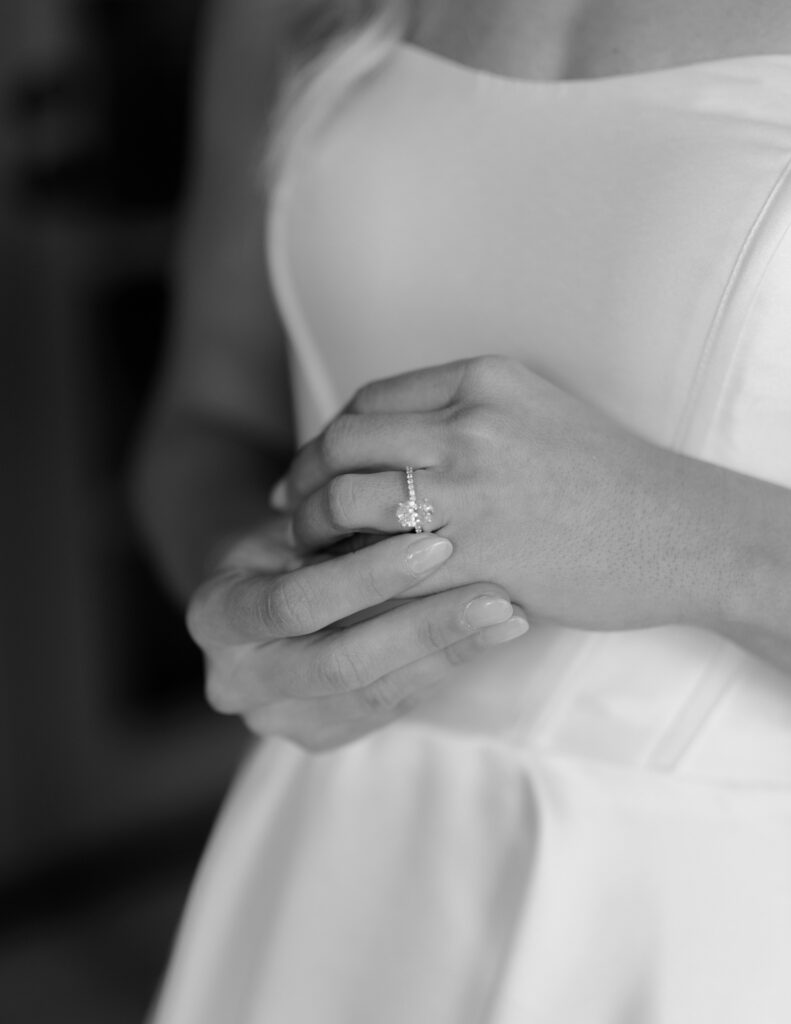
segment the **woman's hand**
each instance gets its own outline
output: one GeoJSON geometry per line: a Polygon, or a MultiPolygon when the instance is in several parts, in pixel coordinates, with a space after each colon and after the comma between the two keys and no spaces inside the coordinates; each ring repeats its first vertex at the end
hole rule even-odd
{"type": "Polygon", "coordinates": [[[361,390],[340,416],[298,454],[274,501],[292,512],[296,539],[305,549],[321,549],[357,531],[398,532],[395,507],[406,498],[404,465],[414,465],[417,496],[435,508],[430,529],[452,539],[456,553],[452,561],[411,593],[423,593],[483,578],[495,580],[535,618],[542,617],[580,628],[616,629],[695,620],[703,615],[704,593],[723,558],[712,522],[721,470],[673,454],[643,441],[515,361],[498,357],[486,357],[427,369],[369,385],[361,390]]]}
{"type": "Polygon", "coordinates": [[[455,667],[487,647],[521,634],[527,627],[522,613],[515,611],[502,588],[487,584],[467,585],[422,598],[384,605],[429,576],[453,553],[450,541],[431,535],[393,537],[380,544],[334,558],[310,559],[294,550],[286,517],[275,517],[231,548],[215,574],[197,590],[187,613],[190,632],[207,657],[207,697],[216,710],[240,715],[255,733],[282,735],[313,751],[337,745],[383,725],[412,707],[455,667]]]}

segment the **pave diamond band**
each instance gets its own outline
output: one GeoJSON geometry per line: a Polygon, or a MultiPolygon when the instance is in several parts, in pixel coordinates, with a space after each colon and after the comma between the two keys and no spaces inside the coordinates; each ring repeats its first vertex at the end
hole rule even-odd
{"type": "Polygon", "coordinates": [[[426,525],[431,523],[434,511],[433,506],[426,502],[418,502],[414,482],[414,471],[412,466],[406,466],[405,470],[408,499],[398,504],[396,513],[400,526],[405,530],[411,530],[417,533],[423,533],[426,525]]]}

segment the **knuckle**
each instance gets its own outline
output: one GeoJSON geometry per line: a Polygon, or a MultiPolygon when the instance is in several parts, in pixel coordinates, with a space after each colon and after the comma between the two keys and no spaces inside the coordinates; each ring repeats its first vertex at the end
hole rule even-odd
{"type": "Polygon", "coordinates": [[[303,585],[293,576],[280,576],[271,582],[255,605],[258,620],[257,624],[266,632],[273,632],[277,635],[294,636],[309,632],[309,612],[310,602],[303,585]]]}
{"type": "Polygon", "coordinates": [[[320,655],[316,659],[314,667],[314,675],[322,690],[330,694],[336,694],[358,689],[365,686],[368,681],[358,656],[352,651],[351,645],[345,638],[341,637],[324,646],[320,655]]]}
{"type": "Polygon", "coordinates": [[[440,623],[431,617],[427,617],[420,622],[418,626],[418,636],[419,642],[422,648],[432,651],[440,651],[446,648],[448,644],[448,637],[445,627],[440,623]]]}
{"type": "Polygon", "coordinates": [[[486,385],[500,381],[509,379],[513,376],[516,367],[521,365],[515,358],[493,354],[488,354],[473,358],[469,361],[467,374],[469,379],[478,383],[486,385]]]}
{"type": "Polygon", "coordinates": [[[476,405],[468,410],[464,423],[466,431],[472,441],[488,443],[497,439],[501,422],[501,418],[493,408],[483,405],[476,405]]]}
{"type": "Polygon", "coordinates": [[[353,505],[353,488],[349,477],[339,476],[331,480],[328,485],[326,498],[327,512],[330,523],[333,527],[342,529],[353,525],[352,509],[353,505]]]}
{"type": "Polygon", "coordinates": [[[489,459],[501,453],[500,449],[505,426],[502,414],[496,409],[488,405],[476,404],[458,408],[451,413],[452,426],[458,437],[460,449],[465,452],[473,452],[480,458],[489,459]]]}
{"type": "Polygon", "coordinates": [[[501,357],[493,354],[484,354],[476,357],[470,360],[469,367],[469,372],[480,377],[487,376],[491,376],[496,373],[501,361],[501,357]]]}

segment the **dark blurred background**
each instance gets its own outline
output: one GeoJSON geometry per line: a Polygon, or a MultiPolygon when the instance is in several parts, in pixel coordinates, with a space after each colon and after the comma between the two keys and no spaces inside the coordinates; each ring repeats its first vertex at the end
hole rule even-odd
{"type": "Polygon", "coordinates": [[[203,705],[200,659],[184,633],[181,616],[161,591],[133,529],[125,493],[129,454],[167,330],[173,244],[188,156],[190,98],[203,0],[0,0],[0,416],[2,420],[2,627],[0,642],[0,1021],[4,1024],[130,1024],[141,1021],[157,982],[195,863],[245,739],[237,725],[211,714],[203,705]]]}

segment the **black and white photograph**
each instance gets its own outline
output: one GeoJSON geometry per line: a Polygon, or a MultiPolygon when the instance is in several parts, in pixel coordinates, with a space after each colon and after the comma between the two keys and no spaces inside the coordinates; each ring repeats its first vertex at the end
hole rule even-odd
{"type": "Polygon", "coordinates": [[[789,1024],[791,1020],[791,4],[784,0],[103,0],[0,0],[0,297],[4,572],[0,728],[0,1018],[6,1024],[789,1024]]]}

